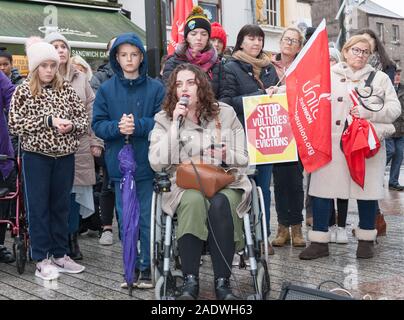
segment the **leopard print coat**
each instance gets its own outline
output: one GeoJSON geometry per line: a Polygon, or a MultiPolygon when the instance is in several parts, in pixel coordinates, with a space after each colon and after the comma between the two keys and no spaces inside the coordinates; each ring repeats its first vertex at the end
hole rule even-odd
{"type": "Polygon", "coordinates": [[[76,92],[67,81],[64,82],[61,90],[56,91],[51,88],[43,88],[42,93],[36,97],[32,96],[29,85],[29,80],[27,79],[17,88],[12,98],[9,116],[9,129],[11,134],[21,136],[22,140],[21,146],[23,150],[30,152],[40,153],[48,156],[57,157],[65,156],[76,152],[79,146],[79,137],[88,132],[89,120],[84,106],[76,92]],[[66,134],[59,133],[56,128],[49,126],[51,119],[50,117],[55,117],[72,120],[73,124],[73,130],[66,134]]]}

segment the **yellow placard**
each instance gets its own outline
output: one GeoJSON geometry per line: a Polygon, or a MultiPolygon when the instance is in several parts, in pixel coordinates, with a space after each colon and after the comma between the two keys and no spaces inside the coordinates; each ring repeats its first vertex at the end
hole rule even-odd
{"type": "Polygon", "coordinates": [[[273,163],[289,162],[298,160],[297,148],[296,141],[293,135],[289,120],[288,111],[288,106],[286,94],[278,94],[271,97],[266,95],[243,97],[243,103],[245,123],[245,129],[247,138],[249,159],[250,165],[273,163]]]}
{"type": "Polygon", "coordinates": [[[27,76],[29,72],[28,65],[28,60],[26,56],[22,55],[13,55],[13,67],[17,68],[22,76],[26,77],[27,76]]]}

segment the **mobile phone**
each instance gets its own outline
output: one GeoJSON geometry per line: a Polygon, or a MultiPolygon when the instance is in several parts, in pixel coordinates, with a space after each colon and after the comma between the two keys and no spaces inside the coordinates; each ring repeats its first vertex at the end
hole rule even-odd
{"type": "Polygon", "coordinates": [[[214,143],[216,144],[211,144],[210,147],[212,149],[217,149],[222,148],[226,145],[224,143],[218,144],[214,143]]]}

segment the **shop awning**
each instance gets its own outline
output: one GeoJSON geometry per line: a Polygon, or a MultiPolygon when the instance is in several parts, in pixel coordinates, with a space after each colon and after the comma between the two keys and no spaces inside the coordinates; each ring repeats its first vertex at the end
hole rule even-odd
{"type": "Polygon", "coordinates": [[[44,38],[47,28],[56,29],[68,39],[72,47],[76,48],[91,49],[106,49],[106,45],[110,39],[124,32],[135,32],[142,40],[145,45],[145,32],[119,12],[119,8],[104,8],[91,6],[83,7],[67,6],[53,3],[45,3],[30,1],[6,1],[0,0],[0,44],[24,44],[27,38],[31,36],[40,36],[44,38]]]}

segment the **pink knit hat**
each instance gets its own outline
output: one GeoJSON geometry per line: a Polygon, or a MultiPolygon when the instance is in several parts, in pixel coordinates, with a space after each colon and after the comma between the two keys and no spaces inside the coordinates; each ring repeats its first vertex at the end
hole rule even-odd
{"type": "Polygon", "coordinates": [[[224,48],[224,49],[226,48],[227,40],[227,36],[225,31],[220,23],[216,22],[215,22],[211,24],[211,34],[210,39],[218,38],[219,39],[223,42],[224,48]]]}

